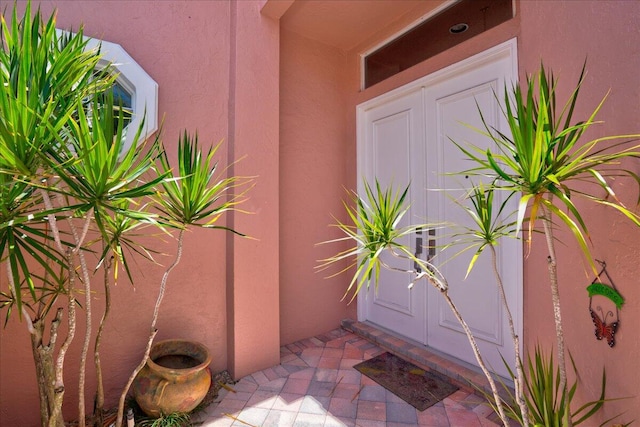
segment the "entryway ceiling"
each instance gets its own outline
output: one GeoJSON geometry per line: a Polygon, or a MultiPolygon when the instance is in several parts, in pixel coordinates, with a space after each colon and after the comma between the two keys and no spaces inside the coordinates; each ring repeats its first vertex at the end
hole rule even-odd
{"type": "Polygon", "coordinates": [[[345,51],[350,51],[368,40],[373,39],[374,35],[387,28],[391,28],[400,21],[413,21],[444,2],[444,0],[294,0],[281,18],[281,26],[287,30],[345,51]]]}

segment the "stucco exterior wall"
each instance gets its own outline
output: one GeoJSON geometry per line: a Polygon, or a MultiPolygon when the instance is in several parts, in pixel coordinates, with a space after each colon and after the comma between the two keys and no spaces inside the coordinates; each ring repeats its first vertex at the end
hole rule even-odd
{"type": "MultiPolygon", "coordinates": [[[[228,369],[237,377],[279,363],[278,262],[278,91],[279,35],[277,22],[260,14],[261,1],[217,2],[206,1],[177,1],[42,1],[39,6],[46,17],[57,7],[59,28],[77,28],[83,22],[86,35],[120,44],[159,84],[159,116],[164,119],[163,140],[170,153],[175,150],[181,129],[198,130],[200,142],[205,146],[225,140],[219,159],[222,170],[233,159],[245,158],[234,167],[235,174],[258,177],[245,209],[254,214],[233,216],[235,228],[255,238],[250,240],[230,236],[221,231],[199,230],[187,233],[182,261],[171,275],[158,322],[157,340],[178,337],[198,340],[207,345],[213,355],[212,372],[228,369]]],[[[108,407],[115,405],[125,381],[142,356],[161,277],[165,267],[139,261],[133,266],[135,288],[122,278],[113,291],[112,315],[104,335],[101,353],[108,407]]],[[[0,332],[0,425],[31,426],[38,422],[36,381],[26,327],[14,318],[0,332]]],[[[84,312],[80,309],[77,335],[67,358],[65,373],[65,412],[68,419],[76,418],[78,353],[82,342],[84,312]]],[[[92,363],[89,359],[87,374],[87,413],[91,412],[95,383],[92,363]]],[[[100,283],[96,279],[93,303],[95,326],[102,312],[103,296],[100,283]]],[[[156,246],[162,253],[175,254],[175,243],[175,241],[156,246]]],[[[167,267],[174,258],[161,256],[159,261],[167,267]]],[[[1,1],[0,6],[10,12],[13,2],[1,1]]]]}
{"type": "MultiPolygon", "coordinates": [[[[640,86],[637,71],[640,64],[640,33],[634,18],[640,15],[640,3],[625,1],[518,1],[516,18],[361,92],[359,55],[421,16],[421,8],[434,7],[426,2],[347,52],[286,30],[280,31],[278,22],[259,13],[264,1],[56,1],[40,2],[46,15],[57,6],[59,27],[77,27],[83,21],[86,34],[121,44],[159,84],[159,110],[164,119],[164,141],[173,148],[181,128],[198,129],[201,143],[227,140],[221,164],[246,156],[233,172],[257,177],[246,208],[254,214],[233,216],[233,226],[257,239],[246,240],[216,232],[189,232],[182,263],[172,276],[160,317],[158,339],[180,336],[200,340],[213,351],[213,370],[230,369],[236,378],[278,362],[278,346],[335,328],[342,317],[356,318],[355,303],[349,306],[340,300],[348,282],[346,275],[328,279],[313,270],[318,260],[336,252],[336,246],[315,247],[316,243],[340,235],[328,227],[332,214],[343,218],[343,188],[356,189],[356,105],[517,36],[521,79],[538,68],[541,58],[560,78],[561,95],[574,83],[584,60],[588,56],[588,73],[576,118],[589,112],[611,88],[611,93],[599,116],[606,123],[591,135],[640,132],[640,86]]],[[[606,364],[610,396],[632,398],[606,404],[602,420],[627,410],[624,420],[640,419],[640,370],[636,361],[640,348],[637,329],[640,324],[640,287],[636,286],[639,230],[610,210],[585,205],[596,257],[606,260],[613,279],[627,301],[621,312],[621,324],[614,350],[594,339],[585,288],[590,282],[568,235],[558,235],[568,247],[559,246],[561,293],[567,340],[585,385],[579,399],[595,398],[602,366],[606,364]]],[[[143,349],[162,269],[143,267],[135,275],[135,290],[124,281],[114,290],[114,306],[118,307],[103,343],[104,370],[108,373],[106,391],[112,405],[143,349]]],[[[0,425],[34,425],[38,420],[34,371],[25,326],[14,319],[0,333],[0,425]]],[[[525,262],[524,337],[527,349],[539,341],[550,346],[555,341],[544,250],[539,239],[525,262]]],[[[81,339],[76,339],[66,370],[69,419],[75,412],[77,354],[81,339]]],[[[628,181],[620,180],[613,186],[623,200],[633,205],[636,195],[628,181]]],[[[87,397],[93,394],[93,373],[89,367],[87,397]]],[[[102,296],[98,290],[93,308],[99,313],[102,296]]],[[[640,172],[637,160],[625,165],[636,173],[640,172]]],[[[160,249],[172,253],[172,244],[160,249]]]]}
{"type": "Polygon", "coordinates": [[[341,199],[348,197],[345,183],[352,165],[346,153],[354,144],[354,139],[347,136],[346,125],[349,114],[346,103],[346,54],[334,48],[283,30],[281,37],[281,113],[280,117],[281,135],[281,164],[280,168],[281,196],[280,202],[281,262],[280,282],[281,340],[284,345],[337,327],[341,319],[348,317],[355,318],[355,302],[347,307],[347,301],[340,302],[348,283],[347,275],[326,278],[341,268],[314,272],[319,260],[330,256],[347,247],[339,244],[316,246],[320,242],[341,237],[337,229],[328,226],[335,221],[331,215],[346,221],[341,199]]]}
{"type": "MultiPolygon", "coordinates": [[[[588,72],[574,117],[585,119],[610,90],[609,95],[598,117],[603,122],[588,135],[589,139],[607,135],[640,133],[640,32],[636,20],[640,13],[640,3],[619,1],[540,1],[534,2],[522,1],[522,26],[519,47],[521,77],[538,69],[541,60],[559,77],[559,101],[577,81],[582,65],[586,59],[588,72]]],[[[626,302],[619,314],[621,321],[616,337],[616,346],[612,348],[594,338],[594,328],[588,311],[589,299],[585,288],[594,278],[585,269],[572,239],[565,232],[557,237],[564,244],[558,244],[560,293],[566,341],[581,375],[580,399],[595,399],[598,395],[602,369],[606,366],[608,397],[628,397],[623,400],[607,403],[601,416],[602,421],[625,411],[619,422],[640,418],[640,367],[637,356],[640,351],[638,328],[640,324],[640,289],[637,282],[640,251],[640,229],[612,210],[580,202],[579,207],[585,209],[585,220],[592,234],[593,257],[607,262],[607,269],[626,302]]],[[[546,271],[546,249],[540,239],[525,264],[525,339],[529,349],[538,341],[550,348],[554,340],[553,314],[546,271]]],[[[635,206],[637,187],[626,179],[618,179],[612,188],[628,206],[635,206]]],[[[624,167],[636,173],[640,170],[640,160],[625,161],[624,167]]]]}

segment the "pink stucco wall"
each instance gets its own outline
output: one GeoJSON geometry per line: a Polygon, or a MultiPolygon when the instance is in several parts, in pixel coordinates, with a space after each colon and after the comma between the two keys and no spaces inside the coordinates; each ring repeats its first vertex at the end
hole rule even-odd
{"type": "Polygon", "coordinates": [[[331,214],[345,221],[341,198],[347,197],[345,184],[354,160],[347,155],[354,140],[345,133],[348,114],[345,92],[347,88],[346,54],[336,49],[283,30],[281,37],[281,163],[280,172],[281,182],[280,217],[281,239],[281,337],[283,344],[312,336],[320,331],[334,329],[342,318],[349,317],[355,318],[355,301],[348,308],[346,302],[340,302],[346,288],[346,276],[326,278],[340,268],[312,273],[319,260],[335,254],[342,247],[337,244],[317,246],[319,242],[341,237],[337,230],[328,226],[334,221],[331,214]]]}
{"type": "MultiPolygon", "coordinates": [[[[40,3],[45,17],[57,7],[59,28],[77,28],[83,22],[86,34],[120,44],[159,84],[159,114],[164,120],[163,139],[170,152],[177,146],[177,138],[182,129],[198,130],[201,144],[213,144],[225,139],[220,159],[222,168],[232,159],[245,158],[235,166],[235,174],[258,177],[245,208],[254,214],[233,216],[235,227],[256,239],[250,240],[230,237],[219,231],[198,230],[187,234],[182,262],[171,277],[158,323],[158,339],[178,337],[200,340],[209,347],[213,356],[212,371],[227,369],[237,377],[279,363],[278,166],[278,93],[279,35],[277,22],[260,14],[261,1],[214,2],[205,1],[133,1],[44,1],[40,3]]],[[[113,291],[113,314],[104,337],[102,353],[106,383],[107,405],[114,405],[128,376],[141,357],[163,268],[141,263],[134,270],[134,287],[122,280],[113,291]]],[[[25,426],[35,425],[38,419],[35,377],[26,327],[14,318],[0,333],[0,425],[25,426]]],[[[77,365],[82,329],[80,324],[78,335],[67,358],[65,408],[69,420],[76,416],[77,365]]],[[[94,386],[93,369],[89,366],[87,380],[87,412],[91,411],[94,386]]],[[[96,282],[94,325],[99,321],[103,296],[96,282]]],[[[170,243],[157,248],[170,254],[175,252],[175,245],[170,243]]],[[[0,7],[11,9],[10,2],[1,1],[0,7]]],[[[160,259],[165,266],[171,262],[171,257],[160,259]]]]}
{"type": "MultiPolygon", "coordinates": [[[[165,116],[164,140],[173,145],[181,128],[198,129],[201,141],[228,140],[227,155],[231,160],[246,156],[235,168],[235,174],[258,176],[247,207],[254,214],[234,216],[234,225],[257,240],[244,240],[214,232],[189,233],[183,262],[173,275],[158,325],[160,338],[179,336],[201,340],[214,354],[213,370],[228,369],[238,377],[278,362],[278,346],[337,327],[341,318],[356,317],[355,308],[339,301],[346,285],[346,277],[328,279],[313,270],[317,260],[336,252],[334,247],[316,247],[316,243],[338,235],[326,225],[342,213],[343,188],[356,187],[355,105],[514,37],[518,37],[520,75],[536,70],[541,59],[559,75],[562,84],[572,84],[587,54],[589,72],[577,115],[588,112],[611,87],[611,94],[602,111],[602,134],[638,132],[640,128],[639,34],[633,17],[640,16],[640,3],[597,1],[517,1],[518,17],[366,90],[359,88],[359,54],[418,18],[435,2],[417,2],[410,13],[391,19],[390,24],[346,51],[280,27],[278,21],[259,14],[264,1],[62,1],[42,2],[45,13],[58,6],[60,27],[76,26],[83,21],[87,34],[121,44],[159,84],[159,112],[165,116]]],[[[636,360],[640,344],[636,330],[640,322],[640,288],[635,285],[638,231],[617,216],[600,208],[586,207],[596,257],[606,259],[616,284],[628,301],[621,312],[622,321],[614,350],[594,339],[585,287],[590,282],[570,245],[560,249],[560,275],[567,339],[586,386],[579,399],[594,397],[602,366],[606,364],[610,396],[634,396],[627,400],[607,404],[603,419],[626,410],[625,420],[640,419],[640,372],[636,360]]],[[[127,282],[117,285],[114,304],[121,307],[106,335],[103,353],[108,374],[107,392],[112,403],[141,352],[162,268],[146,268],[135,276],[135,291],[127,282]]],[[[35,381],[25,326],[13,320],[0,334],[0,425],[34,425],[37,419],[35,381]]],[[[529,348],[537,341],[553,343],[552,321],[543,248],[537,245],[525,263],[525,342],[529,348]]],[[[67,367],[68,411],[73,419],[76,372],[67,367]]],[[[633,203],[635,195],[622,180],[614,186],[624,200],[633,203]]],[[[73,367],[77,359],[78,338],[67,365],[73,367]]],[[[101,294],[95,296],[95,310],[100,310],[101,294]]],[[[638,162],[628,162],[628,167],[638,173],[638,162]]],[[[92,373],[86,395],[92,396],[92,373]]]]}
{"type": "MultiPolygon", "coordinates": [[[[587,59],[588,74],[580,95],[581,99],[575,117],[586,118],[610,89],[610,94],[598,117],[603,123],[590,134],[591,138],[607,135],[640,133],[640,34],[636,20],[640,13],[640,3],[617,1],[552,1],[534,2],[522,1],[522,34],[519,40],[521,76],[538,68],[541,60],[552,69],[560,80],[559,88],[563,94],[576,82],[583,62],[587,59]]],[[[596,341],[588,307],[589,301],[585,288],[593,278],[585,275],[583,266],[570,236],[564,234],[558,237],[566,245],[558,244],[559,275],[566,339],[580,373],[583,386],[579,398],[596,399],[603,367],[606,367],[608,396],[629,398],[605,404],[602,420],[626,412],[619,420],[628,422],[640,418],[640,367],[638,360],[640,345],[638,330],[640,323],[640,288],[638,284],[638,259],[640,255],[640,230],[612,210],[581,203],[586,213],[585,218],[592,234],[594,257],[606,261],[608,270],[626,301],[620,313],[621,322],[616,336],[617,344],[612,350],[602,341],[596,341]]],[[[525,265],[525,339],[529,347],[538,341],[550,345],[554,339],[549,289],[547,283],[544,247],[536,246],[525,265]]],[[[628,206],[634,206],[638,189],[629,181],[621,179],[614,184],[614,190],[628,206]]],[[[626,161],[624,166],[637,174],[640,170],[640,160],[626,161]]]]}

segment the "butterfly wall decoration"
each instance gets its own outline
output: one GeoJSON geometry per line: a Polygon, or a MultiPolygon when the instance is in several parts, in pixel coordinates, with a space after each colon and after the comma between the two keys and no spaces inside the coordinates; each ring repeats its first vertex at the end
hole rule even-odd
{"type": "Polygon", "coordinates": [[[606,262],[595,260],[602,265],[602,270],[594,280],[587,288],[590,297],[589,304],[589,310],[592,321],[595,327],[595,336],[597,340],[605,340],[612,349],[615,345],[615,335],[620,325],[619,310],[624,303],[624,299],[617,290],[610,276],[606,270],[606,262]],[[611,301],[608,305],[612,307],[610,309],[599,304],[594,306],[594,296],[602,302],[611,301]],[[600,278],[604,274],[611,284],[602,283],[600,278]],[[613,307],[615,307],[615,314],[613,308],[613,307]]]}
{"type": "MultiPolygon", "coordinates": [[[[589,310],[595,327],[595,335],[598,340],[606,339],[607,342],[610,347],[615,347],[615,334],[617,330],[619,324],[619,320],[614,321],[607,324],[606,321],[609,315],[613,315],[613,311],[608,311],[603,317],[605,319],[601,319],[599,315],[595,311],[590,308],[589,310]]],[[[597,307],[598,311],[602,311],[601,307],[597,307]]]]}

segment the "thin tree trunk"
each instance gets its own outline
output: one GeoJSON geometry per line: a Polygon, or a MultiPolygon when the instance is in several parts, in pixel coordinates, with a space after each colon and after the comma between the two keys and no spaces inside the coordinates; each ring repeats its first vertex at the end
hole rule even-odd
{"type": "Polygon", "coordinates": [[[86,427],[85,419],[86,415],[85,398],[86,362],[92,334],[92,328],[91,279],[84,254],[81,248],[88,231],[89,225],[91,221],[90,210],[86,215],[81,235],[78,235],[77,230],[71,218],[67,219],[76,245],[73,251],[78,256],[84,285],[85,299],[85,318],[86,324],[79,369],[79,377],[78,381],[79,385],[78,398],[78,419],[79,427],[86,427]]]}
{"type": "Polygon", "coordinates": [[[68,302],[69,320],[68,334],[59,351],[55,366],[54,397],[53,409],[51,411],[48,427],[61,427],[57,420],[62,417],[62,407],[65,388],[63,374],[64,364],[64,360],[69,347],[75,335],[76,325],[75,299],[73,290],[75,282],[74,270],[72,267],[72,249],[66,249],[66,258],[69,274],[68,302]]]}
{"type": "Polygon", "coordinates": [[[177,251],[175,260],[167,269],[163,275],[158,296],[155,305],[150,329],[150,333],[144,355],[141,361],[132,373],[120,397],[118,408],[116,426],[121,426],[124,418],[124,405],[127,394],[135,378],[145,365],[149,357],[150,350],[157,331],[156,326],[160,306],[162,302],[164,295],[169,274],[177,265],[181,259],[183,247],[183,239],[185,230],[181,228],[178,238],[177,251]]]}
{"type": "Polygon", "coordinates": [[[97,382],[94,409],[94,417],[96,425],[101,427],[104,422],[104,389],[100,355],[99,351],[101,342],[102,335],[111,307],[110,282],[111,260],[107,259],[103,263],[104,277],[105,309],[96,334],[94,352],[94,360],[97,382]]]}
{"type": "MultiPolygon", "coordinates": [[[[62,318],[62,308],[59,308],[51,325],[51,340],[49,345],[45,345],[43,341],[45,324],[43,319],[38,319],[33,323],[34,327],[34,332],[31,336],[32,351],[35,364],[40,400],[41,426],[45,427],[49,425],[54,407],[55,397],[53,386],[55,382],[55,375],[54,358],[53,354],[55,346],[55,339],[57,335],[57,330],[62,318]]],[[[55,421],[55,425],[60,426],[65,425],[60,413],[55,421]]]]}
{"type": "MultiPolygon", "coordinates": [[[[428,260],[426,261],[415,258],[409,258],[420,264],[421,272],[414,270],[405,270],[392,267],[381,261],[382,265],[387,269],[415,274],[414,280],[409,284],[409,288],[413,287],[416,282],[425,277],[432,286],[439,290],[464,330],[470,344],[475,357],[489,384],[492,392],[498,414],[505,427],[509,427],[509,421],[504,411],[504,407],[502,399],[499,395],[497,387],[491,374],[485,364],[472,332],[451,298],[448,293],[448,284],[443,274],[428,260]]],[[[398,254],[391,250],[390,253],[394,256],[407,259],[405,256],[398,254]]]]}
{"type": "Polygon", "coordinates": [[[478,363],[489,383],[498,410],[498,414],[503,423],[504,427],[509,427],[509,422],[504,410],[503,404],[493,377],[486,366],[480,352],[472,332],[448,294],[446,290],[441,290],[442,295],[449,305],[452,311],[463,328],[466,334],[478,363]]]}
{"type": "Polygon", "coordinates": [[[529,426],[529,412],[524,395],[524,379],[523,366],[520,354],[519,343],[519,338],[516,333],[512,316],[507,300],[502,279],[497,266],[497,256],[496,251],[493,245],[489,245],[492,256],[492,264],[500,296],[506,313],[511,334],[514,348],[516,368],[515,389],[515,394],[516,402],[519,406],[522,417],[523,426],[529,426]]]}
{"type": "MultiPolygon", "coordinates": [[[[36,348],[38,359],[42,361],[41,368],[44,378],[48,408],[48,416],[46,424],[49,427],[64,427],[64,420],[62,414],[62,407],[65,387],[63,376],[64,360],[68,349],[75,335],[75,303],[73,291],[74,282],[71,250],[63,248],[55,215],[48,215],[48,220],[55,244],[60,253],[64,253],[69,276],[68,301],[69,313],[68,317],[69,323],[67,336],[54,360],[55,345],[57,340],[58,330],[62,317],[63,309],[59,307],[51,326],[49,343],[46,347],[42,341],[42,333],[39,338],[39,344],[36,348]]],[[[39,189],[46,209],[52,211],[53,207],[49,193],[44,189],[39,189]]]]}
{"type": "MultiPolygon", "coordinates": [[[[562,324],[559,290],[557,276],[557,261],[555,249],[551,216],[551,212],[543,206],[544,217],[542,218],[548,251],[548,268],[550,283],[553,306],[558,356],[559,378],[558,389],[565,395],[567,391],[567,380],[564,338],[562,324]]],[[[566,413],[565,423],[567,427],[572,427],[572,422],[569,408],[566,413]]]]}
{"type": "MultiPolygon", "coordinates": [[[[47,391],[47,382],[45,378],[45,367],[47,364],[43,361],[39,350],[42,345],[42,340],[44,333],[44,324],[42,320],[38,319],[33,323],[34,329],[34,333],[30,334],[32,351],[36,372],[36,377],[38,386],[40,410],[41,422],[41,427],[46,427],[49,419],[49,399],[47,391]]],[[[49,366],[53,367],[53,358],[49,366]]]]}

